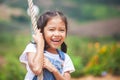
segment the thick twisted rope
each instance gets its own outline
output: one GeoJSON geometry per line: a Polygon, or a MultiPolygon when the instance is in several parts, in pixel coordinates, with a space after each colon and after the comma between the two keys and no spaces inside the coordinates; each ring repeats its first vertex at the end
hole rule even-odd
{"type": "MultiPolygon", "coordinates": [[[[34,32],[35,33],[37,29],[37,24],[36,17],[34,9],[33,5],[34,7],[32,0],[28,0],[28,3],[30,14],[32,25],[34,32]]],[[[38,78],[38,80],[43,80],[43,73],[40,73],[42,74],[37,76],[38,78]]]]}
{"type": "Polygon", "coordinates": [[[35,15],[36,17],[34,9],[33,5],[34,7],[32,0],[28,0],[28,3],[30,14],[32,25],[34,32],[35,32],[37,28],[37,23],[36,18],[35,15]]]}

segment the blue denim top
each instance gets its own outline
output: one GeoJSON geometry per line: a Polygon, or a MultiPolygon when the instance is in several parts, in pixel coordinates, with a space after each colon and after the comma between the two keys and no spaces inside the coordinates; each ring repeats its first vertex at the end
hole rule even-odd
{"type": "MultiPolygon", "coordinates": [[[[48,57],[47,57],[50,61],[57,69],[62,75],[63,67],[63,63],[57,60],[52,59],[48,57]]],[[[55,78],[53,74],[54,73],[52,73],[46,69],[43,69],[43,80],[55,80],[55,78]]],[[[59,55],[60,59],[64,61],[65,59],[65,55],[63,51],[57,49],[57,51],[59,55]]],[[[32,80],[37,80],[37,76],[35,75],[32,80]]]]}

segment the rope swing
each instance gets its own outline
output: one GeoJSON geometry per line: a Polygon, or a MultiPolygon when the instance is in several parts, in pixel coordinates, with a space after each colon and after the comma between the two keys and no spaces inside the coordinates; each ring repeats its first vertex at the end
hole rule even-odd
{"type": "MultiPolygon", "coordinates": [[[[31,19],[33,31],[35,33],[37,29],[37,24],[35,11],[33,2],[31,1],[33,0],[28,0],[29,11],[31,19]]],[[[43,80],[43,72],[39,75],[37,75],[37,79],[39,80],[43,80]]]]}

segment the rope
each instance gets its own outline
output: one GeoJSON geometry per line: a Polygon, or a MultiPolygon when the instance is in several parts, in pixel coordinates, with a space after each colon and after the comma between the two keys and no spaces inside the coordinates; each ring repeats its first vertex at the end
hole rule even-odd
{"type": "MultiPolygon", "coordinates": [[[[32,25],[34,32],[36,32],[37,28],[37,23],[35,15],[35,12],[33,6],[34,6],[32,0],[28,0],[28,3],[30,14],[32,25]]],[[[42,71],[41,75],[36,76],[38,77],[38,80],[43,80],[43,73],[42,71]]]]}
{"type": "Polygon", "coordinates": [[[28,3],[30,14],[32,25],[34,32],[36,31],[37,27],[37,23],[35,15],[35,12],[33,6],[34,6],[32,0],[28,0],[28,3]]]}

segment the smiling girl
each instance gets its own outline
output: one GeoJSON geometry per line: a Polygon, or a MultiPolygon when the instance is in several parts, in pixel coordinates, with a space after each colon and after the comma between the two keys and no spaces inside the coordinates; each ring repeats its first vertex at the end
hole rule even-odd
{"type": "Polygon", "coordinates": [[[37,22],[37,26],[38,30],[36,32],[33,36],[35,43],[29,43],[20,57],[20,60],[21,62],[26,64],[27,72],[26,77],[25,75],[25,80],[39,80],[38,77],[38,75],[42,74],[43,71],[43,79],[41,80],[70,80],[71,77],[70,74],[71,73],[74,71],[75,71],[73,64],[69,56],[69,55],[66,54],[67,50],[67,47],[64,41],[67,35],[67,20],[65,16],[64,16],[62,12],[56,11],[49,11],[47,12],[46,12],[42,15],[39,18],[37,22]],[[61,51],[60,49],[61,47],[61,51]]]}

